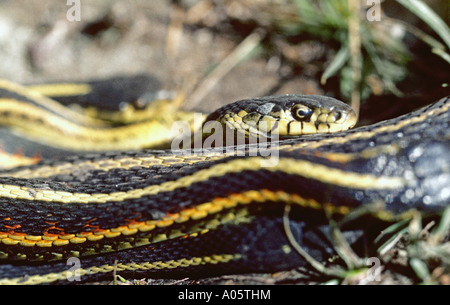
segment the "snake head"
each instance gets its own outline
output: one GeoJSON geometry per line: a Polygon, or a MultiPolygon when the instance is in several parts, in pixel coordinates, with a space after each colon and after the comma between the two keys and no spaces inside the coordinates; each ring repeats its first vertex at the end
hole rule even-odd
{"type": "Polygon", "coordinates": [[[216,120],[228,127],[234,129],[239,133],[244,134],[247,138],[252,136],[263,137],[273,137],[275,135],[281,139],[294,137],[307,134],[325,133],[329,133],[347,130],[355,125],[357,121],[357,116],[350,106],[336,99],[330,97],[315,95],[282,95],[280,96],[271,96],[238,101],[223,107],[209,116],[207,120],[216,120]]]}

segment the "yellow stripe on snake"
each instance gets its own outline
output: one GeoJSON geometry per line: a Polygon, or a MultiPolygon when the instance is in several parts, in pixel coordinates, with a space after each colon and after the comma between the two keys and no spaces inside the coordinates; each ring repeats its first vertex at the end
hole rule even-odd
{"type": "MultiPolygon", "coordinates": [[[[122,111],[111,109],[99,112],[89,105],[80,112],[49,98],[102,98],[98,91],[105,83],[35,85],[26,87],[6,81],[0,81],[0,98],[1,146],[6,156],[16,152],[10,161],[1,162],[0,183],[0,284],[69,283],[73,281],[91,281],[112,277],[113,270],[127,277],[206,277],[211,275],[250,272],[273,272],[307,265],[305,258],[296,251],[286,235],[283,225],[285,207],[290,205],[289,228],[297,243],[316,260],[324,262],[335,254],[329,218],[339,221],[362,209],[369,212],[339,227],[349,243],[356,248],[368,242],[389,222],[410,217],[413,211],[421,211],[424,215],[440,213],[450,202],[450,118],[448,97],[411,113],[389,120],[353,129],[357,119],[350,107],[334,99],[322,96],[290,95],[257,98],[239,101],[222,107],[197,123],[192,113],[176,111],[180,101],[171,97],[166,100],[153,96],[140,99],[141,105],[118,104],[122,111]],[[189,146],[158,150],[152,148],[170,146],[177,130],[171,124],[186,119],[190,130],[202,130],[199,138],[183,138],[189,146]]],[[[110,84],[107,88],[110,97],[123,88],[110,84]]]]}

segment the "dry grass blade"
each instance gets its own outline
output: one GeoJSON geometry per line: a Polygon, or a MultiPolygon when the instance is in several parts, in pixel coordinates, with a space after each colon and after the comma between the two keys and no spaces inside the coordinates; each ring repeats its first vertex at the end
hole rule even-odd
{"type": "Polygon", "coordinates": [[[316,270],[321,273],[326,275],[338,277],[343,278],[345,277],[345,271],[338,268],[327,268],[321,263],[315,259],[305,250],[303,248],[296,240],[290,228],[289,219],[289,215],[291,208],[290,204],[286,204],[284,211],[283,220],[283,225],[285,233],[291,245],[310,265],[316,270]]]}
{"type": "Polygon", "coordinates": [[[263,32],[256,30],[245,38],[222,62],[206,77],[192,94],[188,97],[187,102],[189,108],[193,108],[201,102],[202,100],[220,80],[244,59],[259,45],[264,36],[263,32]]]}

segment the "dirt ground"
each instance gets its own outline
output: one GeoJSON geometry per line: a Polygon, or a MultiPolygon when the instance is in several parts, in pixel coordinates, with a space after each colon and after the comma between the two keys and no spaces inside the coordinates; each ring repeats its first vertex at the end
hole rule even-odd
{"type": "MultiPolygon", "coordinates": [[[[197,1],[133,0],[123,1],[101,0],[81,0],[80,21],[68,21],[68,13],[71,7],[61,0],[2,0],[0,6],[0,77],[24,84],[31,83],[71,80],[88,80],[122,75],[150,74],[159,78],[163,89],[187,92],[187,98],[184,109],[211,112],[219,106],[236,100],[271,94],[300,93],[307,94],[327,94],[340,97],[336,80],[332,80],[326,85],[320,85],[320,76],[326,64],[336,53],[326,43],[309,39],[295,44],[275,36],[266,42],[254,21],[254,16],[260,15],[263,24],[274,5],[286,5],[286,1],[279,0],[255,1],[197,1]],[[221,66],[223,70],[212,79],[208,73],[221,66]],[[230,54],[244,54],[237,65],[230,54]],[[260,43],[267,47],[263,51],[260,46],[246,53],[245,47],[251,48],[260,43]]],[[[422,103],[428,103],[450,93],[449,88],[440,85],[450,79],[448,69],[440,70],[442,60],[428,59],[411,67],[416,75],[400,86],[407,96],[402,98],[382,95],[371,97],[372,103],[363,104],[361,116],[366,122],[374,121],[404,113],[422,103]],[[393,110],[381,113],[377,110],[394,102],[401,101],[393,110]]],[[[304,276],[296,271],[272,275],[251,275],[229,276],[199,281],[167,281],[149,280],[151,284],[171,283],[190,284],[248,284],[311,283],[303,280],[304,276]]],[[[394,278],[396,283],[409,283],[407,279],[394,278]]]]}
{"type": "MultiPolygon", "coordinates": [[[[21,83],[61,80],[83,80],[122,75],[131,75],[145,73],[157,76],[162,82],[162,87],[169,90],[184,90],[191,92],[200,84],[206,73],[219,63],[236,47],[238,37],[227,37],[206,28],[182,28],[181,23],[186,17],[186,9],[170,5],[170,1],[81,1],[81,20],[77,22],[68,22],[66,15],[69,8],[64,1],[1,1],[0,6],[0,40],[2,60],[0,64],[0,76],[21,83]]],[[[256,58],[241,64],[223,78],[196,106],[204,111],[212,111],[220,104],[231,102],[235,100],[264,94],[277,83],[278,74],[275,66],[263,58],[256,58]]],[[[320,93],[313,82],[306,81],[295,85],[307,93],[320,93]]],[[[194,108],[187,104],[186,108],[194,108]]]]}
{"type": "MultiPolygon", "coordinates": [[[[258,43],[258,27],[265,26],[270,30],[270,19],[267,15],[271,8],[287,6],[286,0],[244,1],[215,1],[179,1],[179,6],[164,0],[153,1],[135,0],[123,1],[99,0],[81,0],[80,21],[70,21],[67,16],[71,7],[63,1],[53,0],[16,0],[0,2],[0,53],[3,59],[0,63],[0,77],[23,83],[71,80],[84,80],[145,73],[154,75],[160,80],[164,89],[187,92],[186,109],[194,109],[209,112],[221,105],[240,99],[271,94],[300,93],[307,94],[329,94],[339,98],[339,90],[335,80],[331,80],[325,86],[320,84],[319,79],[327,63],[335,54],[328,44],[308,38],[297,43],[290,43],[281,37],[271,37],[260,43],[266,48],[263,52],[260,47],[244,55],[238,64],[224,65],[226,71],[211,81],[206,77],[213,69],[226,61],[228,56],[240,46],[258,43]],[[252,36],[248,44],[242,42],[255,31],[256,37],[252,36]]],[[[411,67],[421,77],[411,80],[402,88],[408,97],[429,101],[448,94],[449,90],[441,87],[442,80],[448,80],[448,73],[439,70],[443,63],[434,59],[411,67]]],[[[373,110],[369,102],[362,109],[362,118],[369,117],[373,110]]],[[[386,100],[386,96],[379,96],[375,98],[377,104],[386,100]]],[[[429,49],[424,52],[424,57],[431,58],[429,54],[429,49]]],[[[407,109],[385,115],[393,116],[407,109]]],[[[385,118],[377,116],[373,120],[385,118]]]]}

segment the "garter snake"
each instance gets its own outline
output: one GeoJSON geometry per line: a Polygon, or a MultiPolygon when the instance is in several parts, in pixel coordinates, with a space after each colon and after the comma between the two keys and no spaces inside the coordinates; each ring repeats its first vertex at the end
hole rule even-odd
{"type": "MultiPolygon", "coordinates": [[[[327,217],[342,218],[359,208],[382,202],[383,206],[369,215],[384,222],[409,217],[412,209],[428,213],[438,212],[448,205],[450,198],[450,127],[450,98],[446,97],[435,103],[405,115],[371,125],[348,130],[355,122],[355,115],[345,106],[339,106],[334,99],[318,96],[289,95],[240,101],[214,112],[208,119],[219,120],[219,126],[237,128],[242,135],[258,134],[260,125],[264,127],[264,134],[275,135],[275,141],[218,147],[166,150],[135,150],[143,147],[126,147],[113,151],[99,151],[102,141],[122,142],[120,136],[111,141],[107,132],[92,137],[90,141],[99,145],[81,144],[93,130],[119,130],[127,138],[135,135],[128,125],[110,127],[103,118],[93,118],[78,114],[43,95],[51,86],[40,92],[38,87],[28,88],[5,81],[0,84],[0,104],[5,132],[28,143],[42,142],[41,156],[48,152],[51,158],[18,167],[6,166],[0,173],[0,284],[35,284],[99,279],[111,275],[114,269],[122,275],[166,277],[190,276],[195,277],[237,272],[271,272],[306,265],[305,260],[292,249],[282,228],[283,206],[291,205],[290,228],[299,244],[316,259],[324,260],[334,254],[327,217]],[[66,155],[73,148],[78,148],[77,153],[66,155]],[[29,123],[23,128],[17,121],[29,123]],[[325,132],[321,134],[311,134],[317,130],[325,132]],[[308,135],[292,137],[303,132],[308,135]]],[[[350,243],[358,241],[369,225],[365,223],[356,228],[341,228],[350,243]]]]}

